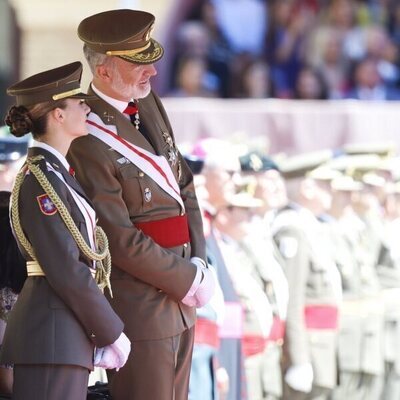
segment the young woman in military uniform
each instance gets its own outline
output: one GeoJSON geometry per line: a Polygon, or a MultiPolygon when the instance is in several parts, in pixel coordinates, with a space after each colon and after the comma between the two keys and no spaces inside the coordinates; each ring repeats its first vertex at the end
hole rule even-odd
{"type": "Polygon", "coordinates": [[[96,217],[90,202],[74,177],[65,156],[72,141],[77,137],[86,135],[85,121],[90,109],[84,101],[88,96],[80,92],[80,81],[82,70],[82,63],[77,62],[40,73],[15,84],[8,89],[8,95],[16,96],[17,104],[9,110],[5,121],[13,135],[22,136],[32,131],[34,140],[33,147],[29,148],[26,162],[17,176],[12,194],[11,215],[13,230],[20,248],[27,262],[28,277],[10,315],[1,352],[0,362],[14,364],[14,376],[13,399],[50,400],[82,400],[86,398],[89,371],[96,365],[106,368],[119,368],[124,365],[130,350],[130,342],[122,331],[123,323],[114,312],[100,289],[107,286],[110,264],[107,239],[102,230],[96,226],[96,217]]]}

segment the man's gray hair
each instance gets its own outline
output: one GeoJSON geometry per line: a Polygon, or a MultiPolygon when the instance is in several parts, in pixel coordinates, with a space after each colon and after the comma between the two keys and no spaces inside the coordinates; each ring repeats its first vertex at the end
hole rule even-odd
{"type": "Polygon", "coordinates": [[[83,47],[83,52],[86,59],[88,63],[93,75],[97,74],[96,73],[96,67],[99,65],[103,65],[107,63],[112,60],[112,57],[110,57],[105,54],[99,53],[88,47],[85,43],[83,47]]]}

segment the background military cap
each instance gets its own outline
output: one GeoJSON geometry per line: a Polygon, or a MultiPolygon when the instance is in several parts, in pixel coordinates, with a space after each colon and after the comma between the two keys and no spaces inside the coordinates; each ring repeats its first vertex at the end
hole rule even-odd
{"type": "Polygon", "coordinates": [[[253,197],[250,193],[246,192],[240,192],[235,194],[228,199],[228,205],[232,207],[249,209],[258,208],[264,205],[263,200],[253,197]]]}
{"type": "Polygon", "coordinates": [[[4,137],[0,137],[0,171],[7,167],[4,164],[19,160],[22,157],[26,155],[28,147],[28,139],[24,138],[4,137]]]}
{"type": "Polygon", "coordinates": [[[82,64],[79,62],[74,62],[69,64],[39,73],[29,77],[11,86],[7,90],[7,95],[16,96],[16,102],[18,106],[28,106],[43,102],[54,101],[66,98],[90,99],[95,97],[82,93],[80,85],[80,81],[82,73],[82,64]]]}
{"type": "Polygon", "coordinates": [[[184,155],[183,157],[188,165],[191,171],[194,175],[200,174],[203,168],[204,164],[204,160],[201,158],[194,155],[184,155]]]}
{"type": "Polygon", "coordinates": [[[343,155],[338,157],[331,160],[326,164],[329,168],[338,170],[348,175],[353,175],[357,173],[364,173],[375,169],[379,166],[381,162],[381,158],[376,154],[359,154],[355,155],[343,155]]]}
{"type": "Polygon", "coordinates": [[[361,180],[363,184],[375,187],[384,187],[386,183],[386,180],[381,176],[380,176],[374,172],[369,172],[364,174],[361,178],[361,180]]]}
{"type": "Polygon", "coordinates": [[[283,176],[287,179],[302,177],[306,176],[306,173],[312,170],[326,162],[332,158],[334,154],[332,150],[323,150],[297,155],[281,160],[278,164],[279,169],[283,176]]]}
{"type": "Polygon", "coordinates": [[[102,12],[88,17],[81,22],[78,27],[78,36],[88,47],[97,52],[111,56],[117,56],[128,61],[136,63],[147,64],[152,63],[160,59],[163,55],[164,51],[161,45],[150,37],[154,26],[155,16],[147,12],[127,9],[120,9],[102,12]]]}
{"type": "Polygon", "coordinates": [[[267,171],[272,169],[279,170],[278,166],[275,161],[259,152],[255,151],[251,151],[244,155],[239,157],[240,164],[242,172],[260,172],[267,171]]]}
{"type": "Polygon", "coordinates": [[[331,188],[336,191],[358,191],[362,190],[363,186],[364,185],[360,182],[355,180],[350,176],[349,176],[344,175],[339,177],[335,178],[331,181],[331,188]]]}
{"type": "Polygon", "coordinates": [[[342,174],[338,170],[325,165],[322,165],[306,173],[306,176],[312,179],[316,180],[327,181],[331,181],[336,178],[341,176],[342,174]]]}
{"type": "Polygon", "coordinates": [[[357,143],[353,143],[347,144],[342,148],[346,154],[353,154],[351,155],[360,154],[375,154],[384,157],[392,155],[396,152],[396,143],[389,141],[387,142],[375,142],[357,143]]]}

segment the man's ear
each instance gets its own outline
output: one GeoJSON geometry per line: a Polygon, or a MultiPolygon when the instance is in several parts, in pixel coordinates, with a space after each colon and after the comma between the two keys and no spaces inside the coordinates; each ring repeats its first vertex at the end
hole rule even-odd
{"type": "Polygon", "coordinates": [[[101,64],[96,66],[96,75],[100,80],[108,82],[111,78],[110,72],[110,68],[106,65],[105,64],[101,64]]]}

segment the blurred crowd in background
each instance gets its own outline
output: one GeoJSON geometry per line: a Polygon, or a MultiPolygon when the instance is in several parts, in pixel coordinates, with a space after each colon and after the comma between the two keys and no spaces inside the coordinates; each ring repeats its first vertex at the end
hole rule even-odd
{"type": "Polygon", "coordinates": [[[399,55],[400,33],[400,3],[395,0],[206,0],[192,1],[192,6],[178,26],[174,27],[173,40],[170,52],[175,52],[168,80],[167,96],[191,96],[233,98],[340,99],[347,98],[370,100],[400,100],[400,63],[399,55]]]}

